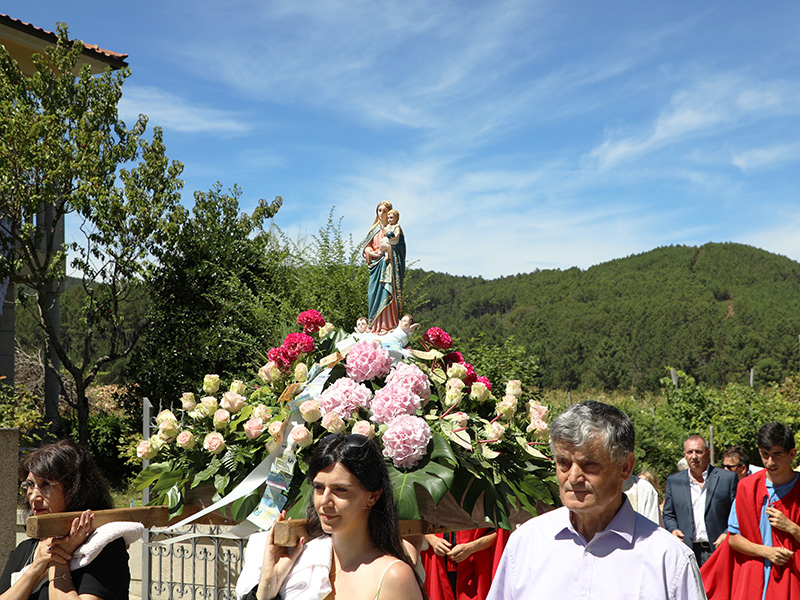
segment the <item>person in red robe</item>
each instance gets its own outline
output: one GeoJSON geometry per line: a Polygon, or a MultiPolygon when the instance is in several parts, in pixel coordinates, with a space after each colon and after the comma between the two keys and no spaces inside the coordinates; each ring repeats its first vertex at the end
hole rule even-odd
{"type": "Polygon", "coordinates": [[[430,547],[422,553],[422,563],[426,573],[425,590],[430,600],[484,600],[489,592],[492,580],[510,532],[500,529],[475,529],[441,534],[430,534],[425,536],[430,547]]]}
{"type": "Polygon", "coordinates": [[[729,521],[730,534],[700,570],[709,600],[800,600],[800,487],[797,473],[792,470],[791,463],[796,454],[794,438],[788,427],[780,423],[767,423],[758,433],[759,450],[765,469],[739,481],[736,499],[729,521]]]}

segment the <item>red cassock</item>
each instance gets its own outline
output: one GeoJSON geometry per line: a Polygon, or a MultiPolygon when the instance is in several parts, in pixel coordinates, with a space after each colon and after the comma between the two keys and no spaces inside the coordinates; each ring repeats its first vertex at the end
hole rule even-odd
{"type": "MultiPolygon", "coordinates": [[[[726,539],[700,569],[708,600],[760,600],[764,583],[764,559],[746,556],[732,549],[726,539]]],[[[761,507],[767,495],[765,484],[766,471],[760,471],[739,482],[736,497],[736,512],[741,533],[752,542],[762,544],[759,526],[761,507]]],[[[791,535],[772,527],[773,547],[782,546],[796,552],[786,565],[772,567],[766,600],[800,600],[800,545],[791,535]]],[[[795,523],[800,522],[800,481],[791,490],[773,505],[795,523]]]]}
{"type": "MultiPolygon", "coordinates": [[[[498,529],[496,542],[490,547],[475,553],[459,563],[437,556],[430,547],[420,555],[426,573],[425,590],[430,600],[484,600],[488,594],[491,583],[510,533],[509,531],[498,529]],[[447,573],[447,563],[456,566],[457,579],[455,595],[453,593],[447,573]]],[[[455,532],[456,545],[473,541],[492,531],[487,529],[475,529],[455,532]]],[[[436,535],[442,538],[442,533],[436,535]]]]}

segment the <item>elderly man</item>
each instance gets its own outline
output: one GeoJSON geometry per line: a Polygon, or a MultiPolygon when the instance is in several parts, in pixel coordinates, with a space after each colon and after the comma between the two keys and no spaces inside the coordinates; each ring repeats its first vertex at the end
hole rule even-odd
{"type": "Polygon", "coordinates": [[[539,598],[568,598],[604,600],[622,598],[676,599],[686,600],[703,599],[705,595],[693,553],[667,532],[633,510],[622,489],[634,466],[634,428],[628,417],[615,407],[594,401],[588,401],[571,407],[552,422],[551,443],[563,507],[528,521],[511,535],[492,584],[487,600],[539,598]]]}
{"type": "Polygon", "coordinates": [[[690,469],[668,476],[666,484],[663,518],[665,527],[694,551],[698,564],[702,565],[721,542],[727,529],[728,515],[735,498],[738,479],[734,473],[710,465],[710,450],[704,438],[698,435],[693,435],[686,439],[684,446],[684,454],[690,469]]]}

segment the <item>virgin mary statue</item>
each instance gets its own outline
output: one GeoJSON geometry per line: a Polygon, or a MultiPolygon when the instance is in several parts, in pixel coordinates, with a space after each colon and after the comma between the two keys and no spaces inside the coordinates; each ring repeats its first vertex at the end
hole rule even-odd
{"type": "Polygon", "coordinates": [[[392,207],[391,202],[383,201],[377,205],[375,220],[367,235],[363,255],[368,265],[369,271],[368,300],[368,314],[369,332],[382,335],[397,327],[402,307],[402,284],[405,272],[405,264],[406,246],[402,229],[396,239],[390,244],[384,241],[387,235],[388,214],[392,207]]]}

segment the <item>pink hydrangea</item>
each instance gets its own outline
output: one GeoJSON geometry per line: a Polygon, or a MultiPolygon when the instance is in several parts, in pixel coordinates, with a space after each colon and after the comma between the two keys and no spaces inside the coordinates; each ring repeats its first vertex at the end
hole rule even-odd
{"type": "Polygon", "coordinates": [[[402,468],[414,468],[426,454],[428,445],[431,439],[431,429],[424,419],[410,415],[400,415],[391,422],[382,438],[383,444],[383,455],[391,459],[395,467],[402,468]]]}
{"type": "Polygon", "coordinates": [[[351,347],[347,355],[346,365],[347,376],[358,382],[372,380],[387,375],[391,369],[392,361],[388,351],[377,341],[364,340],[358,342],[351,347]]]}
{"type": "Polygon", "coordinates": [[[424,334],[422,340],[425,343],[432,347],[443,350],[449,349],[452,344],[452,340],[449,334],[440,328],[438,327],[432,327],[424,334]]]}
{"type": "Polygon", "coordinates": [[[318,402],[319,406],[325,414],[336,412],[345,420],[349,420],[358,408],[369,409],[373,395],[371,391],[364,385],[346,377],[341,377],[319,395],[318,402]]]}
{"type": "Polygon", "coordinates": [[[418,366],[412,364],[402,363],[397,363],[386,378],[387,385],[391,384],[395,384],[408,389],[421,398],[425,402],[429,401],[431,392],[429,379],[418,366]]]}
{"type": "Polygon", "coordinates": [[[319,312],[315,310],[308,310],[300,313],[297,318],[297,323],[303,327],[303,332],[306,334],[311,334],[316,332],[326,324],[325,320],[319,312]]]}
{"type": "Polygon", "coordinates": [[[378,423],[387,424],[400,415],[415,413],[421,406],[421,398],[408,388],[399,385],[395,384],[390,384],[376,392],[371,404],[372,420],[378,423]]]}

